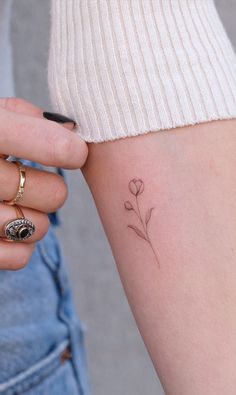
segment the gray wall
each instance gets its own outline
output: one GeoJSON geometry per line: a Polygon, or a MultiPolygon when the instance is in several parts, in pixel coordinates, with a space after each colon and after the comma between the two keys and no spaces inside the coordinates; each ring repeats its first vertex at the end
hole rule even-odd
{"type": "MultiPolygon", "coordinates": [[[[79,171],[67,172],[70,189],[69,199],[61,212],[63,224],[59,232],[68,261],[69,271],[71,275],[76,303],[80,316],[87,325],[87,341],[90,372],[94,395],[122,394],[129,395],[164,395],[135,324],[124,295],[111,253],[107,242],[91,196],[87,186],[79,171]],[[75,212],[77,219],[75,222],[75,212]]],[[[17,95],[26,99],[48,110],[50,106],[47,87],[46,72],[48,48],[49,26],[49,0],[15,0],[13,9],[12,30],[12,37],[14,52],[14,69],[17,95]]],[[[232,40],[236,43],[236,0],[220,0],[215,1],[232,40]]]]}

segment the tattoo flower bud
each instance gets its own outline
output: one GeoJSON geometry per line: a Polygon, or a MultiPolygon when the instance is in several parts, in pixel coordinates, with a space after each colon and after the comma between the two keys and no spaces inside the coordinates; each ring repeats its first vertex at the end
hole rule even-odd
{"type": "Polygon", "coordinates": [[[132,204],[128,201],[127,201],[124,203],[125,209],[129,210],[133,210],[133,208],[132,204]]]}
{"type": "Polygon", "coordinates": [[[136,196],[140,195],[144,190],[144,184],[142,180],[138,179],[132,179],[129,183],[129,189],[132,194],[136,196]]]}

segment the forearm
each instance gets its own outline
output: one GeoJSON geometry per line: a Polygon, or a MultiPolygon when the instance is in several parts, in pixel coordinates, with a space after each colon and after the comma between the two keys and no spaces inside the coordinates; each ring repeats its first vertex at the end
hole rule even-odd
{"type": "Polygon", "coordinates": [[[132,310],[143,338],[166,392],[171,395],[228,394],[235,394],[236,328],[235,308],[236,304],[236,200],[235,156],[236,144],[235,129],[236,121],[221,121],[155,133],[98,144],[89,144],[89,158],[83,170],[84,175],[93,195],[116,261],[123,285],[132,310]],[[132,179],[141,179],[144,184],[144,191],[136,197],[127,186],[132,179]],[[153,207],[147,227],[145,225],[145,213],[153,207]],[[129,225],[137,227],[142,233],[138,234],[129,225]],[[135,210],[129,205],[124,205],[128,200],[135,210]]]}
{"type": "Polygon", "coordinates": [[[236,118],[235,54],[222,26],[212,1],[115,1],[96,2],[94,8],[89,1],[80,2],[78,7],[75,2],[52,2],[52,22],[49,67],[49,85],[55,109],[74,118],[78,125],[79,134],[89,145],[89,160],[82,171],[90,187],[113,252],[126,294],[149,352],[167,393],[172,395],[235,394],[236,386],[234,375],[236,341],[235,337],[236,321],[233,315],[236,300],[235,245],[236,236],[235,121],[204,123],[209,121],[236,118]],[[144,192],[135,195],[132,179],[140,179],[139,186],[144,185],[144,192]],[[185,126],[202,123],[193,127],[185,126]]]}

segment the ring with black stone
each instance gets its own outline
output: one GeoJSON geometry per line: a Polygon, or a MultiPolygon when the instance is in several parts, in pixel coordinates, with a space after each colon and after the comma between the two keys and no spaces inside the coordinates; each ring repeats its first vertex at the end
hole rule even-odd
{"type": "Polygon", "coordinates": [[[18,217],[7,222],[4,226],[4,232],[6,237],[3,239],[6,241],[23,241],[31,237],[35,231],[35,225],[29,220],[25,218],[22,210],[19,206],[15,205],[14,206],[18,217]]]}

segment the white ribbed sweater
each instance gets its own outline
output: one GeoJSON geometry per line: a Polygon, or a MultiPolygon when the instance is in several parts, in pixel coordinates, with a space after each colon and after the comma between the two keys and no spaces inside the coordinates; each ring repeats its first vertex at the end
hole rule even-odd
{"type": "Polygon", "coordinates": [[[52,22],[50,50],[48,68],[48,78],[52,103],[55,110],[71,117],[79,124],[78,130],[81,137],[88,142],[99,142],[192,124],[214,120],[236,118],[236,57],[216,10],[213,0],[52,0],[52,22]]]}

